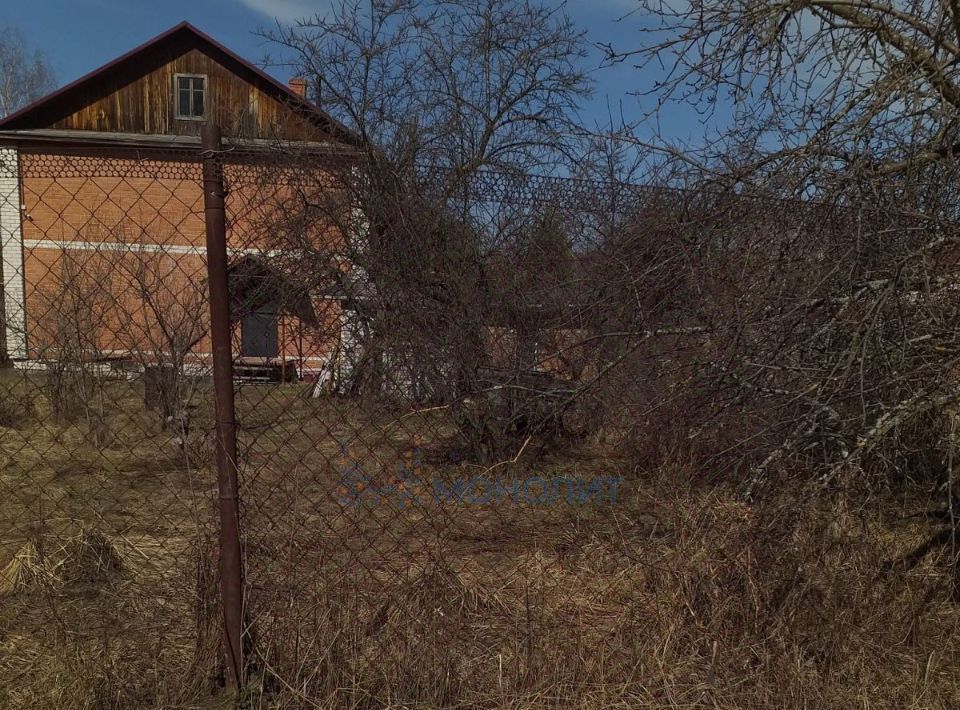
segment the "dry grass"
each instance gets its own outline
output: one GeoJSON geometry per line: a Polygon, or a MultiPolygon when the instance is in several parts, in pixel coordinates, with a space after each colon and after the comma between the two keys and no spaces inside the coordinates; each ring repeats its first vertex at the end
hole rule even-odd
{"type": "MultiPolygon", "coordinates": [[[[344,506],[338,486],[345,452],[386,483],[417,436],[423,443],[422,477],[449,480],[485,473],[482,468],[444,463],[450,430],[441,412],[390,416],[341,400],[308,400],[295,388],[245,389],[240,398],[246,564],[252,647],[246,708],[482,707],[951,708],[960,706],[960,614],[949,598],[950,578],[934,558],[907,573],[889,571],[884,563],[911,548],[930,531],[924,519],[897,520],[921,502],[885,500],[854,509],[842,501],[783,499],[748,508],[723,489],[679,488],[680,470],[641,480],[599,451],[585,450],[531,469],[520,461],[493,472],[508,478],[534,473],[626,476],[617,505],[477,506],[432,502],[419,506],[344,506]]],[[[220,676],[211,472],[178,449],[126,383],[116,383],[109,423],[114,444],[98,448],[81,424],[51,425],[42,399],[29,422],[0,436],[0,581],[0,708],[210,708],[230,705],[218,688],[220,676]]]]}

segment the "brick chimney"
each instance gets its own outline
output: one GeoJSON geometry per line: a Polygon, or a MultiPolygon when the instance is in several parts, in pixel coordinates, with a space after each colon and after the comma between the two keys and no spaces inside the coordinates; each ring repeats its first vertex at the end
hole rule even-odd
{"type": "Polygon", "coordinates": [[[294,77],[289,80],[288,85],[291,92],[303,99],[307,99],[307,93],[308,81],[302,77],[294,77]]]}

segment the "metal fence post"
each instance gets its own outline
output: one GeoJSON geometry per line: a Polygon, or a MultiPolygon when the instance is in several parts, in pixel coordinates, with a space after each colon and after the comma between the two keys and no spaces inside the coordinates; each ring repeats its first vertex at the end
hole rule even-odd
{"type": "Polygon", "coordinates": [[[221,149],[221,135],[219,125],[207,124],[202,131],[203,178],[207,261],[216,423],[216,457],[218,476],[220,531],[220,589],[224,623],[224,647],[231,683],[238,689],[243,685],[243,652],[242,643],[243,605],[242,568],[239,517],[239,495],[229,293],[228,288],[225,210],[224,201],[225,194],[222,165],[218,154],[221,149]]]}

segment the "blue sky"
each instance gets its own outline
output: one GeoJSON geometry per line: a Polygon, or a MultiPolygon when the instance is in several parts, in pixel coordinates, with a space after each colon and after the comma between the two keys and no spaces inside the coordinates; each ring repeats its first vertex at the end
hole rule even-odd
{"type": "MultiPolygon", "coordinates": [[[[0,25],[17,25],[37,47],[45,51],[55,70],[59,85],[67,83],[183,20],[188,20],[244,57],[258,63],[270,49],[255,33],[258,28],[272,25],[276,19],[288,21],[323,10],[329,0],[122,0],[4,0],[4,7],[0,12],[0,25]]],[[[605,123],[609,106],[631,118],[639,118],[651,102],[629,95],[631,91],[648,88],[653,78],[626,64],[609,68],[600,68],[602,56],[598,50],[591,58],[597,90],[594,100],[584,108],[584,117],[591,123],[605,123]]],[[[632,0],[568,0],[568,11],[594,42],[610,42],[617,46],[635,46],[640,39],[637,17],[624,17],[632,5],[632,0]]],[[[672,110],[668,133],[675,138],[690,138],[703,131],[689,111],[672,110]]],[[[283,79],[282,72],[273,72],[283,79]]]]}

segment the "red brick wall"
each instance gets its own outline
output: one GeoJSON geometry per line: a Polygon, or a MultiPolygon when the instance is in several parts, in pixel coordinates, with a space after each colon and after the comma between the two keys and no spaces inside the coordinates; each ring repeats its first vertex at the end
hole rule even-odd
{"type": "MultiPolygon", "coordinates": [[[[98,355],[133,353],[139,360],[168,342],[153,310],[159,309],[167,325],[178,325],[183,337],[192,335],[198,324],[206,331],[203,195],[197,163],[145,162],[118,159],[82,162],[52,154],[23,154],[22,163],[23,224],[26,325],[29,357],[40,358],[65,346],[81,347],[98,355]]],[[[253,251],[282,248],[292,232],[323,249],[335,250],[342,241],[342,232],[320,214],[297,220],[295,193],[288,178],[278,173],[271,184],[242,166],[226,166],[229,248],[253,251]]],[[[336,348],[340,310],[336,302],[320,300],[315,304],[319,325],[308,325],[289,315],[282,317],[279,335],[281,356],[305,360],[309,370],[336,348]]],[[[199,356],[210,352],[210,343],[205,336],[192,349],[199,356]]],[[[314,191],[324,182],[320,179],[312,182],[314,191]]]]}

